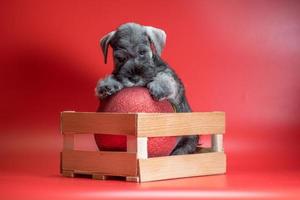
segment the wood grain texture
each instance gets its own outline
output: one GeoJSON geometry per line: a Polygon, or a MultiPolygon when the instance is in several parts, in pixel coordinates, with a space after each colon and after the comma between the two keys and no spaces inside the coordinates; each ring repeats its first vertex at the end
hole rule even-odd
{"type": "Polygon", "coordinates": [[[88,134],[95,133],[111,134],[124,135],[136,135],[136,114],[124,113],[107,113],[85,112],[61,112],[61,130],[63,134],[74,133],[90,133],[88,134]]]}
{"type": "Polygon", "coordinates": [[[120,152],[103,152],[83,151],[67,150],[62,152],[62,171],[71,170],[75,173],[88,174],[96,174],[98,173],[104,175],[127,176],[137,176],[137,157],[136,153],[120,152]]]}
{"type": "Polygon", "coordinates": [[[223,135],[221,134],[215,134],[210,137],[212,137],[211,139],[212,147],[213,151],[218,152],[222,152],[224,151],[223,146],[223,135]]]}
{"type": "Polygon", "coordinates": [[[127,182],[139,182],[139,177],[127,176],[126,179],[127,182]]]}
{"type": "Polygon", "coordinates": [[[139,161],[139,165],[140,181],[142,182],[158,180],[177,178],[196,176],[218,174],[222,174],[226,172],[226,155],[221,152],[211,152],[213,153],[194,154],[186,155],[170,156],[153,158],[149,158],[144,160],[140,159],[139,161]]]}
{"type": "Polygon", "coordinates": [[[137,158],[140,159],[144,159],[148,158],[148,147],[147,143],[148,139],[147,137],[141,137],[131,136],[127,136],[127,152],[130,152],[137,153],[137,158]]]}
{"type": "Polygon", "coordinates": [[[62,175],[66,177],[69,177],[74,178],[74,172],[71,170],[62,170],[62,175]]]}
{"type": "Polygon", "coordinates": [[[106,176],[102,174],[92,174],[92,178],[98,180],[107,180],[107,176],[106,176]]]}
{"type": "Polygon", "coordinates": [[[138,113],[137,130],[138,136],[154,137],[163,136],[193,135],[198,134],[205,135],[203,134],[225,133],[225,112],[194,112],[192,113],[138,113]]]}
{"type": "Polygon", "coordinates": [[[74,134],[64,134],[63,137],[63,150],[73,150],[74,148],[74,142],[75,142],[74,138],[74,134]]]}

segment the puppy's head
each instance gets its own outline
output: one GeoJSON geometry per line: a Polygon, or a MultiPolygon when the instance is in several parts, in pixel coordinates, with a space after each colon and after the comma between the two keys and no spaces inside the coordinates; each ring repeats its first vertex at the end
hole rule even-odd
{"type": "Polygon", "coordinates": [[[156,58],[160,55],[165,44],[166,39],[166,35],[164,31],[160,29],[148,26],[144,26],[134,23],[126,23],[117,28],[117,30],[111,32],[104,36],[100,41],[104,57],[104,61],[106,64],[108,48],[110,45],[113,49],[114,67],[113,73],[118,80],[122,82],[125,86],[129,87],[134,86],[143,86],[152,80],[152,79],[160,69],[154,63],[156,58]]]}

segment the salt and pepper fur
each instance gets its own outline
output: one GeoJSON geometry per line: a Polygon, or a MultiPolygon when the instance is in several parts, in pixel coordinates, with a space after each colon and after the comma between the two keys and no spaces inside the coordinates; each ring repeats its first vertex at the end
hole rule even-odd
{"type": "MultiPolygon", "coordinates": [[[[139,86],[148,88],[150,93],[155,100],[160,101],[166,99],[170,101],[175,108],[177,112],[191,112],[191,109],[187,101],[183,84],[174,71],[169,65],[162,60],[160,56],[165,44],[166,39],[166,35],[164,31],[160,29],[148,26],[144,26],[134,23],[126,23],[117,28],[117,30],[111,32],[106,35],[99,41],[104,55],[104,62],[106,63],[109,44],[113,48],[114,68],[112,74],[103,79],[98,82],[95,90],[96,94],[100,99],[104,99],[109,96],[119,91],[125,87],[132,87],[139,86]]],[[[179,137],[178,142],[171,155],[175,155],[195,153],[198,142],[198,137],[197,135],[179,137]]]]}

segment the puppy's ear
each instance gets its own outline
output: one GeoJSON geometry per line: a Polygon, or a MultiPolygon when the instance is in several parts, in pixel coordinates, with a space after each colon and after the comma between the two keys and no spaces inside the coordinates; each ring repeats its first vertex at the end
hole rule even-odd
{"type": "Polygon", "coordinates": [[[157,54],[160,55],[165,45],[166,41],[166,35],[165,31],[162,30],[154,27],[149,26],[145,26],[147,34],[154,46],[157,54]]]}
{"type": "Polygon", "coordinates": [[[110,42],[114,35],[116,31],[113,31],[109,33],[108,34],[101,38],[100,42],[100,46],[101,46],[104,58],[104,62],[106,65],[107,61],[107,57],[108,49],[110,42]]]}

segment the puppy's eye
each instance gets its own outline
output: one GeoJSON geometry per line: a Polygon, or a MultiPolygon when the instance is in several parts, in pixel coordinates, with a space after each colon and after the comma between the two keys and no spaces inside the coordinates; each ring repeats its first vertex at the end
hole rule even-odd
{"type": "Polygon", "coordinates": [[[137,53],[139,53],[139,55],[143,56],[147,53],[146,52],[145,50],[141,50],[137,53]]]}

